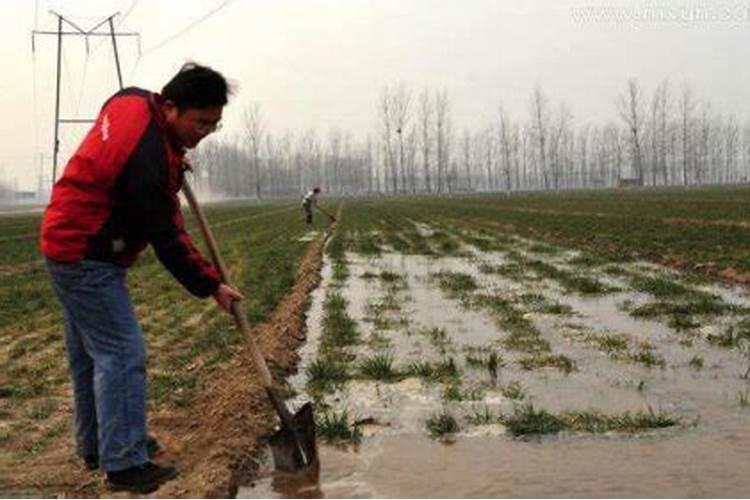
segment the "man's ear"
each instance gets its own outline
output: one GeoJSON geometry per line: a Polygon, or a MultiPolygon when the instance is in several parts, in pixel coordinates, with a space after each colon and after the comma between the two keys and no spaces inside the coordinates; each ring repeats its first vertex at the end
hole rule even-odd
{"type": "Polygon", "coordinates": [[[164,114],[168,121],[174,120],[177,116],[179,114],[179,110],[177,106],[174,102],[170,100],[166,100],[162,105],[162,110],[164,114]]]}

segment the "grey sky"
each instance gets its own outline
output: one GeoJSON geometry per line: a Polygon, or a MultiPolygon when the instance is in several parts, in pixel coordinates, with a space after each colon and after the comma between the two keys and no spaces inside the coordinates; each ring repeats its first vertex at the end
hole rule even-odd
{"type": "MultiPolygon", "coordinates": [[[[494,121],[500,100],[514,117],[526,119],[531,90],[538,81],[554,104],[564,100],[573,113],[575,123],[616,121],[615,99],[629,77],[637,77],[648,94],[665,77],[676,88],[689,81],[698,96],[708,99],[717,112],[733,113],[743,122],[748,116],[750,70],[745,58],[750,37],[750,1],[656,2],[561,0],[233,0],[97,0],[0,0],[0,19],[4,20],[0,56],[5,70],[0,85],[0,105],[5,118],[0,125],[0,181],[17,176],[21,187],[35,186],[40,153],[51,153],[54,100],[55,38],[38,38],[34,63],[30,43],[32,29],[56,29],[56,19],[47,12],[52,8],[87,29],[116,10],[128,14],[118,29],[141,32],[143,55],[139,60],[134,40],[119,41],[125,83],[157,90],[188,59],[214,66],[237,83],[240,91],[227,110],[223,135],[230,136],[237,130],[242,107],[250,101],[260,101],[269,128],[276,133],[314,128],[323,136],[333,127],[352,130],[359,139],[374,128],[376,101],[384,85],[403,83],[418,92],[422,87],[447,90],[451,100],[455,130],[482,127],[494,121]],[[170,37],[225,3],[215,14],[170,42],[170,37]],[[616,7],[592,14],[585,7],[616,7]],[[580,18],[587,15],[607,16],[609,20],[580,18]]],[[[88,61],[82,39],[66,38],[61,115],[91,117],[105,98],[116,90],[116,79],[109,41],[92,40],[88,61]]],[[[86,131],[85,127],[62,126],[62,163],[86,131]]]]}

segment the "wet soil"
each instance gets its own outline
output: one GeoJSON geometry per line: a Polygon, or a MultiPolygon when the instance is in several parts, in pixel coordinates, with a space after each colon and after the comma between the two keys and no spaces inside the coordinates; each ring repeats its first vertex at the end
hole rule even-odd
{"type": "MultiPolygon", "coordinates": [[[[452,357],[462,371],[462,400],[445,400],[444,386],[412,377],[391,383],[355,379],[324,399],[324,403],[361,421],[362,441],[356,446],[321,445],[321,471],[317,478],[290,478],[275,474],[266,456],[260,454],[257,475],[237,491],[240,498],[327,497],[728,497],[745,496],[750,489],[747,464],[750,459],[750,409],[741,399],[747,399],[750,383],[744,377],[749,360],[743,350],[720,348],[706,341],[709,334],[721,331],[738,318],[731,315],[701,318],[701,326],[689,331],[676,331],[661,320],[641,320],[630,315],[629,310],[654,298],[630,288],[625,278],[604,273],[600,267],[580,270],[618,289],[594,297],[566,291],[558,282],[529,273],[516,279],[481,272],[481,264],[509,263],[507,253],[472,251],[465,257],[432,257],[386,253],[375,259],[348,254],[350,277],[339,292],[349,300],[348,313],[357,322],[364,340],[373,334],[382,340],[377,344],[364,342],[355,349],[358,359],[379,352],[392,352],[397,369],[415,361],[433,361],[452,357]],[[576,369],[568,373],[551,366],[527,370],[518,363],[527,354],[504,349],[502,341],[507,335],[490,311],[473,308],[441,291],[434,275],[442,270],[472,275],[479,287],[477,292],[510,298],[517,307],[524,307],[518,297],[533,295],[571,307],[571,314],[544,313],[529,306],[523,312],[549,344],[551,353],[573,359],[576,369]],[[550,412],[583,411],[612,415],[663,412],[680,420],[678,426],[632,434],[617,432],[598,434],[567,432],[556,435],[515,438],[495,419],[485,425],[469,419],[477,413],[508,414],[528,403],[550,412]],[[603,335],[622,335],[631,350],[647,344],[654,357],[664,361],[658,366],[608,354],[590,339],[603,335]],[[388,288],[371,277],[385,271],[404,276],[406,285],[395,292],[399,308],[385,313],[392,321],[373,322],[371,304],[381,302],[388,288]],[[461,430],[445,440],[430,439],[424,424],[431,415],[445,410],[455,415],[461,430]],[[466,354],[485,347],[502,353],[503,365],[495,382],[483,367],[469,365],[466,354]],[[447,336],[438,342],[423,333],[441,327],[447,336]],[[524,394],[511,397],[501,389],[514,383],[524,394]]],[[[289,381],[299,393],[292,405],[309,398],[305,391],[304,367],[316,357],[325,290],[332,285],[330,265],[324,266],[322,286],[314,292],[308,321],[309,341],[300,351],[302,370],[289,381]]],[[[535,242],[519,239],[518,252],[564,270],[574,269],[568,262],[577,252],[533,253],[535,242]]],[[[750,305],[746,290],[720,285],[704,285],[700,288],[741,307],[750,305]]],[[[637,262],[619,265],[628,272],[680,276],[657,265],[637,262]]],[[[430,228],[420,225],[417,229],[426,235],[430,228]]]]}

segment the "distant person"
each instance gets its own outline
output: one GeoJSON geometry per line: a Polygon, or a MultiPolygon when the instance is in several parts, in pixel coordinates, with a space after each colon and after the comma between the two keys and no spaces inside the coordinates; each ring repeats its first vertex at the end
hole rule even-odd
{"type": "Polygon", "coordinates": [[[303,198],[302,203],[306,216],[306,223],[309,225],[313,223],[313,207],[315,207],[327,216],[332,222],[336,220],[335,217],[330,214],[318,205],[318,198],[321,191],[319,187],[316,187],[307,192],[303,198]]]}
{"type": "Polygon", "coordinates": [[[213,297],[221,308],[229,312],[233,301],[242,299],[240,293],[220,281],[219,273],[200,255],[185,230],[178,195],[186,168],[183,155],[218,127],[231,90],[222,74],[209,68],[189,62],[157,94],[138,88],[123,89],[105,102],[94,125],[68,163],[60,180],[55,185],[42,222],[40,247],[64,313],[65,342],[74,392],[76,450],[90,469],[103,468],[111,488],[147,494],[177,475],[176,467],[156,465],[148,457],[159,445],[148,436],[146,422],[146,348],[142,331],[136,319],[126,284],[126,271],[149,243],[161,262],[188,291],[198,297],[213,297]]]}

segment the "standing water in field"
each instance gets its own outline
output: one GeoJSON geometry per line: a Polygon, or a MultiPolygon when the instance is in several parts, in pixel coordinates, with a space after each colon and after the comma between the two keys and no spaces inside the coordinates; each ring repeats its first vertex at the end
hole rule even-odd
{"type": "MultiPolygon", "coordinates": [[[[475,249],[452,256],[428,256],[385,253],[372,258],[347,253],[348,278],[336,277],[335,265],[325,262],[322,286],[315,292],[308,318],[308,341],[301,351],[300,371],[289,382],[298,395],[292,403],[317,398],[321,472],[317,478],[292,478],[274,473],[269,457],[253,483],[239,488],[238,497],[729,497],[746,495],[750,488],[747,466],[750,461],[750,383],[742,377],[748,367],[744,338],[750,300],[737,289],[683,284],[679,276],[657,267],[634,263],[583,267],[581,256],[518,239],[509,251],[483,252],[475,249]]],[[[430,234],[429,226],[419,225],[419,233],[430,234]]]]}

